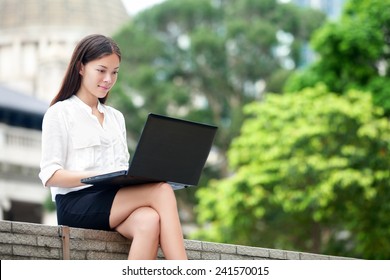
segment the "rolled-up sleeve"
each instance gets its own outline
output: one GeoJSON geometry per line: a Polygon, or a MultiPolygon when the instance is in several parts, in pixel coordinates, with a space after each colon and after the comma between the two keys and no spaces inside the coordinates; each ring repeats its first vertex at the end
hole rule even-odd
{"type": "Polygon", "coordinates": [[[44,117],[42,125],[42,152],[41,157],[39,178],[41,179],[43,185],[46,186],[47,182],[53,175],[57,170],[64,169],[67,151],[67,142],[68,134],[65,121],[60,111],[55,109],[56,105],[49,108],[44,117]]]}

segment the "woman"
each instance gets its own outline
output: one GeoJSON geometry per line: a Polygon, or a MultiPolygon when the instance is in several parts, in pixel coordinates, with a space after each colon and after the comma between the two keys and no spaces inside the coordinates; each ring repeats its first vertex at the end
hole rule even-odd
{"type": "Polygon", "coordinates": [[[100,187],[80,184],[80,179],[111,171],[127,169],[129,158],[126,139],[125,121],[123,115],[113,108],[104,104],[110,90],[116,82],[121,59],[120,49],[113,40],[102,35],[90,35],[81,40],[75,48],[61,87],[44,117],[42,128],[42,153],[40,177],[44,186],[50,187],[53,199],[56,203],[58,224],[74,227],[107,230],[115,230],[127,238],[132,239],[132,243],[127,259],[156,259],[158,249],[160,245],[166,259],[187,259],[174,192],[168,183],[154,183],[128,187],[118,188],[109,185],[100,187]]]}

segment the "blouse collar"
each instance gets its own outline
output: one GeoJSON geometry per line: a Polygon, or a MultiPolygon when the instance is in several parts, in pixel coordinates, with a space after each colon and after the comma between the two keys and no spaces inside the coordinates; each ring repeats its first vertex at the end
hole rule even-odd
{"type": "MultiPolygon", "coordinates": [[[[73,95],[70,99],[78,104],[85,110],[91,114],[92,114],[92,108],[81,100],[77,95],[73,95]]],[[[99,112],[104,113],[104,108],[103,103],[102,105],[99,99],[98,101],[97,108],[99,112]]]]}

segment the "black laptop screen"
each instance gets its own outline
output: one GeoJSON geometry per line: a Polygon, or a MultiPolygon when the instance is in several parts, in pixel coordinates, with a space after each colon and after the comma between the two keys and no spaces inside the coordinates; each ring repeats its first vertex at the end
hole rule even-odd
{"type": "Polygon", "coordinates": [[[130,168],[132,176],[148,177],[152,174],[157,178],[175,182],[193,185],[197,184],[204,165],[207,159],[216,131],[216,127],[214,126],[187,121],[154,114],[150,114],[147,124],[143,130],[141,138],[132,159],[130,168]]]}

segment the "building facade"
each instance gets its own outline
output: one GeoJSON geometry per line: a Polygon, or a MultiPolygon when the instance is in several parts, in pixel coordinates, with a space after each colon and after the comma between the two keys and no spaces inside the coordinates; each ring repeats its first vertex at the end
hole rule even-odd
{"type": "Polygon", "coordinates": [[[0,84],[47,101],[51,100],[58,89],[73,49],[79,40],[87,34],[98,33],[110,36],[114,34],[129,18],[125,8],[120,0],[113,0],[107,1],[99,0],[0,0],[0,84]]]}
{"type": "Polygon", "coordinates": [[[48,189],[43,188],[37,176],[39,170],[39,166],[41,147],[41,126],[43,115],[48,108],[48,104],[35,98],[4,87],[0,86],[0,195],[0,219],[35,222],[42,222],[43,217],[42,204],[48,196],[48,189]]]}

